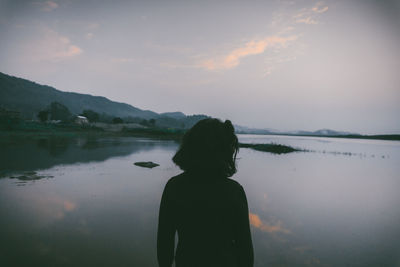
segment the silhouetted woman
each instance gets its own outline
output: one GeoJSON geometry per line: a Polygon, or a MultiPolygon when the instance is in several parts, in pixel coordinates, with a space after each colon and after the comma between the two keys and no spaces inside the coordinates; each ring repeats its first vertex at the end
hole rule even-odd
{"type": "Polygon", "coordinates": [[[242,186],[237,182],[228,178],[236,172],[235,160],[238,149],[238,140],[234,132],[234,128],[229,119],[224,123],[217,119],[205,119],[200,121],[184,135],[182,143],[172,160],[185,172],[170,179],[165,186],[160,206],[157,242],[157,254],[160,267],[171,267],[175,256],[175,267],[200,267],[227,266],[232,267],[253,266],[253,250],[249,224],[247,199],[242,186]],[[178,236],[178,243],[175,253],[175,234],[177,230],[178,236]]]}

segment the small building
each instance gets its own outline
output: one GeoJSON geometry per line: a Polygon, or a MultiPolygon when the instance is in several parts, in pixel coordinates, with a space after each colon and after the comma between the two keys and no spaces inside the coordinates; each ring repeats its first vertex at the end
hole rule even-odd
{"type": "Polygon", "coordinates": [[[77,115],[74,121],[74,122],[81,125],[87,124],[89,123],[88,119],[84,116],[77,115]]]}

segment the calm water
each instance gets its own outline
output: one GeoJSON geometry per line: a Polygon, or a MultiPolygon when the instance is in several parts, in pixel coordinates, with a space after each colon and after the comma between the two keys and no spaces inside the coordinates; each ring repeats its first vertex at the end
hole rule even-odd
{"type": "MultiPolygon", "coordinates": [[[[178,145],[172,141],[154,141],[134,138],[70,139],[56,139],[35,141],[0,141],[0,266],[156,266],[156,238],[158,207],[163,187],[170,177],[181,172],[170,160],[178,145]],[[137,161],[153,161],[160,164],[158,168],[148,169],[132,165],[137,161]]],[[[238,173],[233,177],[243,185],[247,194],[249,204],[256,266],[400,266],[400,142],[300,137],[258,136],[243,135],[240,142],[267,143],[274,142],[306,149],[311,151],[279,155],[245,149],[240,150],[238,162],[238,173]]]]}

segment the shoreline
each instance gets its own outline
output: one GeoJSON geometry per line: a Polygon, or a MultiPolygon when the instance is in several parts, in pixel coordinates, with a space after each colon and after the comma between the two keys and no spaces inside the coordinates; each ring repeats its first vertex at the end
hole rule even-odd
{"type": "Polygon", "coordinates": [[[257,133],[246,133],[240,132],[235,134],[246,135],[253,135],[274,136],[279,136],[300,137],[310,137],[331,138],[358,139],[371,140],[377,140],[396,141],[400,141],[400,134],[377,135],[325,135],[311,135],[291,134],[270,133],[261,134],[257,133]]]}
{"type": "MultiPolygon", "coordinates": [[[[148,127],[129,127],[125,125],[111,124],[106,124],[103,128],[93,124],[82,125],[70,123],[53,124],[51,123],[29,122],[25,121],[14,125],[0,125],[0,137],[24,137],[31,138],[55,136],[66,137],[93,136],[105,136],[124,137],[125,136],[150,138],[155,139],[181,140],[187,129],[148,127]]],[[[400,141],[400,134],[374,135],[319,135],[297,134],[273,133],[244,133],[239,131],[235,134],[248,135],[273,136],[303,137],[357,139],[371,140],[400,141]]]]}
{"type": "MultiPolygon", "coordinates": [[[[26,130],[0,130],[0,137],[21,137],[34,138],[58,136],[59,137],[72,137],[87,136],[110,137],[140,137],[156,139],[179,140],[182,138],[185,132],[184,130],[157,128],[146,128],[124,129],[120,131],[107,131],[100,129],[81,128],[79,129],[62,129],[52,128],[54,129],[26,130]]],[[[235,133],[242,135],[276,136],[301,137],[333,138],[352,139],[371,140],[394,141],[400,141],[400,135],[361,135],[363,136],[353,135],[327,136],[321,135],[303,135],[281,134],[263,134],[241,133],[235,133]]]]}

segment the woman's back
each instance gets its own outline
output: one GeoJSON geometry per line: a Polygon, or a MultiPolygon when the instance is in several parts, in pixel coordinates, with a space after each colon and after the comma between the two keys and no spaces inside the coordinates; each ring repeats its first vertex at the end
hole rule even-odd
{"type": "MultiPolygon", "coordinates": [[[[251,266],[246,263],[252,262],[252,247],[248,221],[248,211],[246,197],[242,187],[235,181],[231,179],[208,174],[196,174],[187,172],[170,179],[166,185],[161,203],[159,225],[166,225],[165,233],[159,227],[159,247],[171,237],[171,231],[177,231],[179,239],[175,258],[177,267],[182,266],[251,266]]],[[[160,265],[165,260],[166,266],[173,258],[173,248],[158,250],[160,265]],[[162,255],[163,251],[167,254],[162,255]]]]}

